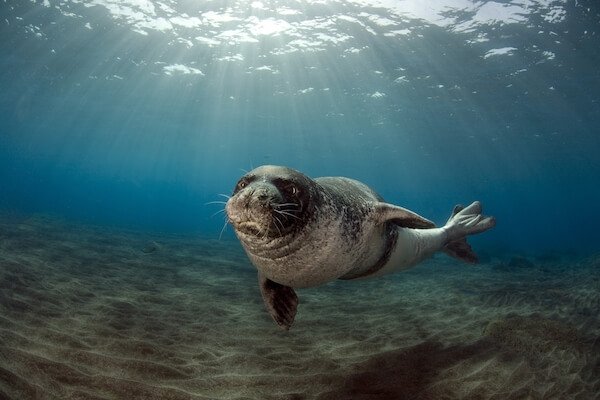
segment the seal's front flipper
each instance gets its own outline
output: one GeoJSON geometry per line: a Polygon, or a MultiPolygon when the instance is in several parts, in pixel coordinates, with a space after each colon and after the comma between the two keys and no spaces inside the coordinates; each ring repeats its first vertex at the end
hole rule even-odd
{"type": "Polygon", "coordinates": [[[267,310],[275,322],[284,330],[289,330],[294,320],[297,310],[298,298],[293,288],[274,282],[263,276],[259,272],[259,284],[264,303],[267,310]]]}
{"type": "Polygon", "coordinates": [[[391,222],[401,227],[419,229],[427,229],[436,227],[434,223],[407,209],[383,202],[378,202],[374,204],[377,219],[380,222],[391,222]]]}
{"type": "Polygon", "coordinates": [[[466,236],[483,232],[495,226],[495,218],[481,215],[482,209],[481,205],[477,200],[466,208],[460,205],[455,206],[451,216],[446,224],[444,228],[448,235],[448,242],[443,249],[448,255],[470,263],[478,263],[478,258],[467,242],[466,236]]]}

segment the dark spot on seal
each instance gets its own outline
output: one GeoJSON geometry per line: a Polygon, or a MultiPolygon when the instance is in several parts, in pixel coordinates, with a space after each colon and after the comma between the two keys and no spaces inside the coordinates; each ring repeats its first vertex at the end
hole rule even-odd
{"type": "Polygon", "coordinates": [[[343,222],[344,228],[343,232],[350,240],[355,241],[357,240],[363,229],[363,225],[368,213],[363,209],[361,209],[356,212],[352,213],[348,212],[348,209],[343,209],[343,222]]]}

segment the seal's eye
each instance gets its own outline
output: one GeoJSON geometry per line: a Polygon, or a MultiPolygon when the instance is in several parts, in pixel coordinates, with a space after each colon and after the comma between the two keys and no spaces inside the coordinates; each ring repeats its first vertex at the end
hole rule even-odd
{"type": "Polygon", "coordinates": [[[237,185],[238,189],[242,189],[246,187],[248,185],[248,181],[245,179],[243,179],[239,181],[237,185]]]}
{"type": "Polygon", "coordinates": [[[292,195],[294,195],[294,196],[298,194],[299,190],[297,186],[293,184],[288,184],[286,187],[286,191],[292,195]]]}

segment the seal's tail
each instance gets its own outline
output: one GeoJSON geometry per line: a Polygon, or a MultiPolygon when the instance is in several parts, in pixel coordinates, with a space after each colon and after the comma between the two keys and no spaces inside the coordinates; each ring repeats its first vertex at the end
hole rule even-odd
{"type": "Polygon", "coordinates": [[[466,208],[461,205],[455,206],[451,216],[447,222],[445,228],[448,234],[448,242],[443,249],[448,255],[470,263],[478,263],[477,255],[472,250],[466,239],[466,236],[483,232],[495,226],[495,218],[481,215],[482,209],[480,202],[476,201],[466,208]]]}

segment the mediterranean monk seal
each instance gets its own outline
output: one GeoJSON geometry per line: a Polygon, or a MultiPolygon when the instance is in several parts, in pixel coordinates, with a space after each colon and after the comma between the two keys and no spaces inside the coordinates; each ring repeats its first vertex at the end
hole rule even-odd
{"type": "Polygon", "coordinates": [[[257,267],[261,292],[266,308],[276,323],[285,330],[290,329],[296,314],[298,299],[293,288],[313,287],[335,279],[353,280],[373,277],[409,268],[440,251],[470,263],[477,263],[477,257],[466,240],[466,236],[486,231],[495,225],[495,218],[483,216],[480,202],[475,202],[467,207],[456,206],[446,225],[436,228],[434,223],[407,209],[384,202],[381,196],[361,182],[343,177],[324,177],[313,179],[288,167],[265,165],[250,171],[240,179],[226,205],[228,219],[251,261],[257,267]]]}

